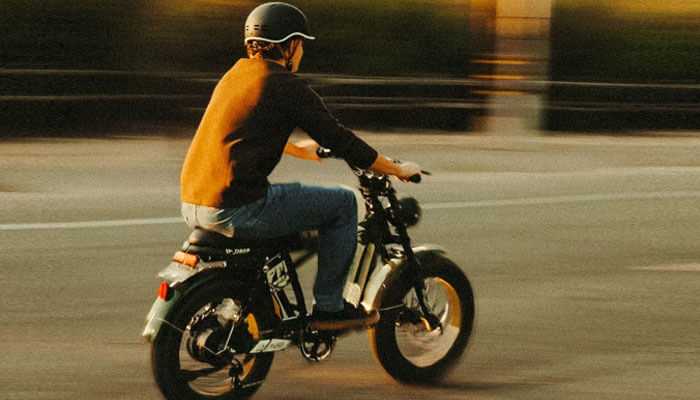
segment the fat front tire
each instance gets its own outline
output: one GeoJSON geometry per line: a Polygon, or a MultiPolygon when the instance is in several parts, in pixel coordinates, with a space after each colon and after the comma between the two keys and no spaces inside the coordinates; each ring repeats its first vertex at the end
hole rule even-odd
{"type": "MultiPolygon", "coordinates": [[[[174,306],[166,319],[170,322],[163,326],[152,344],[151,353],[152,371],[157,385],[167,400],[225,400],[244,399],[253,395],[259,388],[270,370],[274,353],[243,354],[215,356],[208,349],[226,341],[215,337],[228,337],[230,329],[223,327],[217,320],[221,304],[235,302],[238,306],[247,301],[247,291],[241,288],[232,287],[230,283],[220,283],[205,285],[174,306]],[[238,377],[240,385],[236,386],[234,376],[238,377]],[[239,373],[231,372],[234,365],[239,373]]],[[[274,323],[274,316],[271,306],[271,298],[253,300],[251,312],[239,319],[246,327],[238,330],[233,340],[239,342],[258,340],[260,332],[270,329],[274,323]]]]}
{"type": "Polygon", "coordinates": [[[429,325],[418,317],[422,314],[413,288],[409,279],[399,278],[389,282],[382,295],[381,304],[382,309],[403,310],[396,312],[384,312],[380,321],[369,333],[370,341],[375,355],[382,366],[394,379],[406,383],[430,383],[438,381],[455,366],[467,347],[472,331],[475,311],[473,292],[469,281],[460,268],[446,257],[433,253],[419,255],[421,266],[421,275],[425,285],[424,298],[429,309],[440,321],[442,327],[431,331],[429,325]]]}

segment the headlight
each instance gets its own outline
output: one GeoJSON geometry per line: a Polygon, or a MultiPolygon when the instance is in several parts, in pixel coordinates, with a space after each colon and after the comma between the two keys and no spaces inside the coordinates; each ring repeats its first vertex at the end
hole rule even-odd
{"type": "Polygon", "coordinates": [[[410,197],[399,199],[399,204],[400,208],[398,211],[398,215],[399,219],[405,223],[408,228],[415,225],[419,222],[421,215],[421,209],[417,199],[410,197]]]}

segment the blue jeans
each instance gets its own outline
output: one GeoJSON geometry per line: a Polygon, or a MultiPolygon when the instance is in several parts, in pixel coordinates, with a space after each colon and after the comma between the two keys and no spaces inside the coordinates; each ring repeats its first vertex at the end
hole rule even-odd
{"type": "Polygon", "coordinates": [[[343,309],[343,292],[349,268],[353,261],[357,242],[357,206],[354,194],[351,190],[338,187],[328,188],[291,183],[292,184],[273,184],[268,188],[265,198],[235,209],[220,209],[183,203],[182,213],[188,225],[216,231],[223,234],[244,239],[265,239],[284,236],[306,230],[318,230],[320,243],[317,272],[313,290],[317,309],[324,311],[339,311],[343,309]]]}

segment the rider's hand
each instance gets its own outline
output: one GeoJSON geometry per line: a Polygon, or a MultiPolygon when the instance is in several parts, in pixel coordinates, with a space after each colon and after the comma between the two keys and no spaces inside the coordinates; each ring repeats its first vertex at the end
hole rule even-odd
{"type": "Polygon", "coordinates": [[[402,162],[398,164],[399,170],[396,176],[403,181],[407,181],[413,176],[421,174],[421,170],[420,166],[416,163],[412,162],[402,162]]]}
{"type": "Polygon", "coordinates": [[[317,149],[321,146],[312,139],[305,139],[294,143],[287,143],[284,150],[284,153],[298,158],[320,162],[320,159],[317,153],[317,149]]]}
{"type": "Polygon", "coordinates": [[[408,181],[413,176],[421,174],[421,170],[418,164],[411,162],[397,162],[381,154],[380,153],[370,168],[370,170],[386,175],[393,175],[402,180],[403,181],[408,181]]]}

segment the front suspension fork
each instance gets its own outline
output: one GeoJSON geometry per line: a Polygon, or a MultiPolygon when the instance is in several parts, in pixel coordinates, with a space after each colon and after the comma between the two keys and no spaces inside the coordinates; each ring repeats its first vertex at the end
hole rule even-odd
{"type": "Polygon", "coordinates": [[[420,273],[420,263],[412,253],[409,259],[410,278],[421,310],[424,318],[428,325],[431,331],[442,327],[439,318],[432,313],[427,306],[424,296],[425,285],[420,273]]]}
{"type": "Polygon", "coordinates": [[[425,285],[421,275],[421,267],[420,262],[413,251],[406,227],[402,224],[397,224],[396,229],[401,242],[408,265],[408,277],[416,294],[423,317],[428,324],[431,331],[442,327],[439,320],[428,308],[424,298],[425,285]]]}

